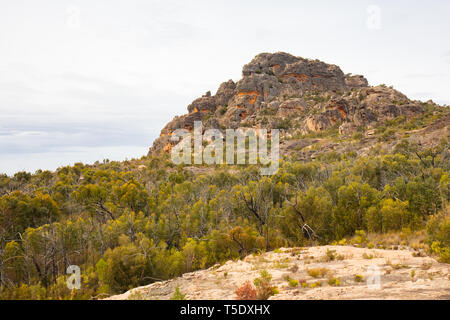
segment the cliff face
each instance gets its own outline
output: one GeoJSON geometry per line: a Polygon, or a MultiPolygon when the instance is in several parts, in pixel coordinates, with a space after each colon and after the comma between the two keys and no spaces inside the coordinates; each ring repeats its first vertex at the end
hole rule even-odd
{"type": "Polygon", "coordinates": [[[426,105],[437,106],[431,102],[425,103],[410,100],[403,94],[390,87],[383,85],[373,87],[368,85],[368,81],[361,75],[344,74],[338,66],[294,56],[287,53],[279,52],[277,53],[261,53],[243,67],[242,73],[243,77],[236,83],[230,80],[221,84],[214,96],[209,92],[193,101],[188,107],[188,114],[176,117],[163,128],[160,136],[154,143],[150,150],[150,154],[171,150],[172,144],[169,137],[175,129],[182,128],[192,131],[194,122],[202,120],[204,128],[228,128],[247,127],[273,129],[280,129],[284,147],[281,152],[286,153],[292,145],[298,145],[298,138],[304,139],[308,134],[325,132],[336,128],[342,140],[359,131],[368,137],[377,124],[402,117],[405,121],[424,115],[426,105]]]}

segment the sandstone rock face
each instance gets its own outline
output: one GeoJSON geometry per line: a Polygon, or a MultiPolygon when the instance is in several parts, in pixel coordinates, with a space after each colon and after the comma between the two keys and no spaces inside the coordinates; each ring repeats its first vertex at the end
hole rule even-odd
{"type": "Polygon", "coordinates": [[[230,99],[234,94],[235,93],[236,85],[232,80],[229,80],[229,81],[222,83],[219,88],[215,96],[216,102],[217,105],[221,105],[222,106],[227,105],[227,104],[230,99]]]}
{"type": "Polygon", "coordinates": [[[277,111],[277,115],[281,117],[295,117],[302,114],[307,108],[307,104],[303,99],[299,98],[293,98],[295,99],[290,99],[285,101],[280,104],[278,104],[277,111]]]}
{"type": "Polygon", "coordinates": [[[205,113],[214,112],[216,107],[216,102],[214,97],[208,96],[204,96],[200,98],[198,98],[191,103],[188,107],[189,114],[190,113],[198,113],[196,112],[205,113]]]}
{"type": "Polygon", "coordinates": [[[410,100],[403,94],[390,87],[383,85],[373,87],[368,85],[368,81],[361,75],[344,74],[338,66],[315,60],[306,59],[282,52],[275,53],[261,53],[243,67],[241,79],[235,83],[232,79],[222,83],[214,95],[208,92],[188,105],[188,114],[175,118],[161,130],[161,136],[154,142],[149,154],[158,153],[171,148],[170,133],[179,128],[192,130],[194,121],[202,120],[205,128],[213,127],[222,130],[226,128],[251,127],[272,129],[278,126],[283,128],[283,137],[293,137],[299,134],[318,133],[334,127],[341,135],[349,135],[362,128],[372,129],[379,123],[401,117],[410,119],[421,115],[425,112],[422,103],[410,100]]]}
{"type": "Polygon", "coordinates": [[[345,82],[347,86],[351,88],[355,88],[368,87],[368,82],[366,78],[363,77],[365,76],[359,75],[353,75],[349,74],[345,76],[345,82]]]}

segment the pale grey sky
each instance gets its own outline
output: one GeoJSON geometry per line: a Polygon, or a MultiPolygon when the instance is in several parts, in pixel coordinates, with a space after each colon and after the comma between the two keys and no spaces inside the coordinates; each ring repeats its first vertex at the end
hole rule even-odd
{"type": "Polygon", "coordinates": [[[450,41],[450,1],[444,1],[248,1],[169,1],[165,0],[143,1],[82,1],[72,0],[11,1],[1,0],[0,5],[0,172],[11,174],[20,170],[51,169],[81,161],[89,163],[106,158],[118,160],[144,155],[165,124],[175,116],[186,112],[186,106],[195,98],[210,90],[214,92],[222,81],[240,79],[242,66],[250,61],[257,53],[283,51],[307,58],[314,58],[339,65],[345,73],[364,74],[372,85],[383,83],[391,85],[414,99],[432,100],[442,104],[450,104],[450,41]]]}

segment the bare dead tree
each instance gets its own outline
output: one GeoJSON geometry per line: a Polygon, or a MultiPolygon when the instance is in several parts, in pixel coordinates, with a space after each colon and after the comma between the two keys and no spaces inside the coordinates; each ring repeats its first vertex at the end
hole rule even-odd
{"type": "Polygon", "coordinates": [[[298,223],[299,228],[302,230],[303,235],[309,239],[310,240],[312,240],[320,238],[316,233],[308,224],[306,221],[304,214],[298,209],[298,194],[296,194],[295,197],[295,203],[289,202],[288,203],[293,210],[296,214],[301,219],[302,223],[298,223]]]}

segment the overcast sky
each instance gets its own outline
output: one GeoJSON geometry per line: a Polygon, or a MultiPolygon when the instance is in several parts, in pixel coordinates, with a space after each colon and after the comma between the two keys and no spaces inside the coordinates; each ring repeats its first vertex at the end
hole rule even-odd
{"type": "Polygon", "coordinates": [[[39,168],[53,170],[60,166],[81,162],[89,163],[106,158],[117,160],[136,158],[145,154],[164,125],[176,115],[184,114],[189,103],[209,90],[214,93],[222,81],[240,79],[242,66],[250,61],[257,53],[282,51],[339,65],[345,73],[364,74],[372,86],[383,83],[393,86],[413,99],[432,100],[442,104],[450,104],[450,1],[261,1],[212,1],[143,1],[91,1],[44,1],[0,1],[0,172],[11,174],[20,170],[34,171],[39,168]]]}

